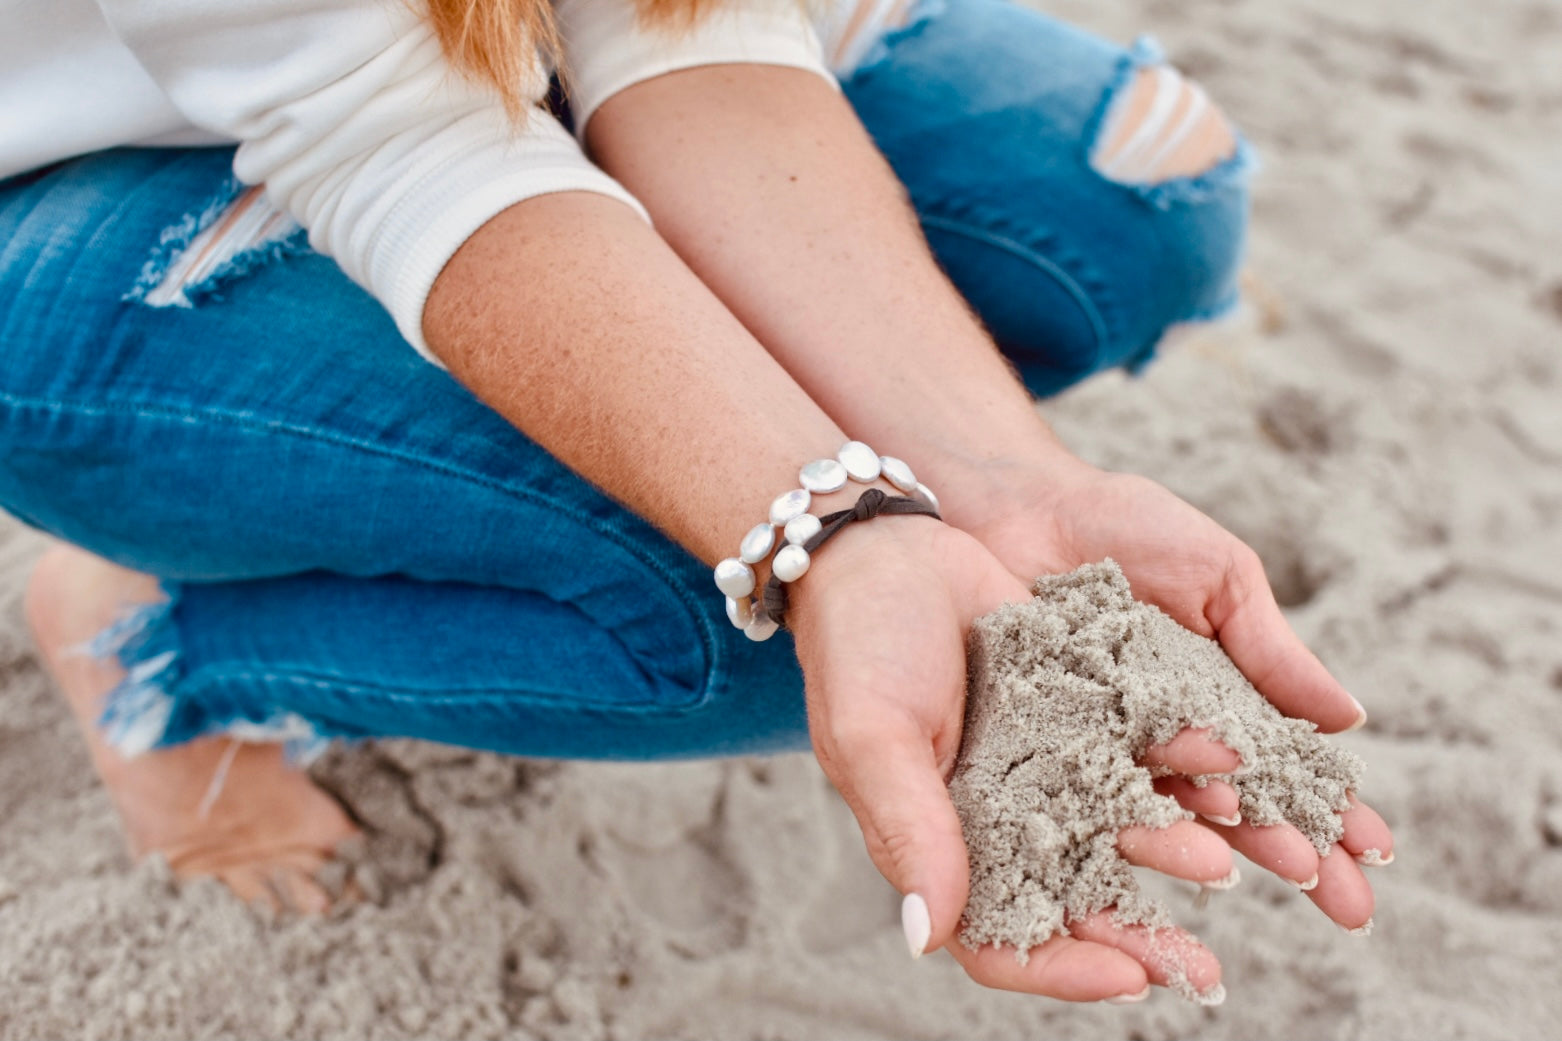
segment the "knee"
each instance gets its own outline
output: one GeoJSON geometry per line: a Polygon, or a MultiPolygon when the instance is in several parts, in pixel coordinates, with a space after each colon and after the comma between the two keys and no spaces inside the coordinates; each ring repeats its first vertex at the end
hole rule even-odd
{"type": "Polygon", "coordinates": [[[1105,178],[1126,185],[1152,185],[1203,175],[1236,155],[1239,146],[1235,132],[1225,114],[1213,104],[1201,85],[1187,78],[1170,65],[1160,64],[1142,67],[1111,97],[1091,148],[1090,163],[1105,178]]]}
{"type": "Polygon", "coordinates": [[[1229,118],[1199,84],[1165,63],[1154,44],[1144,40],[1128,55],[1103,96],[1085,144],[1084,157],[1099,186],[1105,210],[1115,227],[1116,259],[1101,262],[1113,271],[1112,289],[1102,291],[1116,312],[1110,342],[1102,344],[1101,365],[1124,364],[1135,369],[1148,361],[1166,331],[1174,325],[1216,317],[1235,304],[1248,220],[1250,151],[1229,118]]]}

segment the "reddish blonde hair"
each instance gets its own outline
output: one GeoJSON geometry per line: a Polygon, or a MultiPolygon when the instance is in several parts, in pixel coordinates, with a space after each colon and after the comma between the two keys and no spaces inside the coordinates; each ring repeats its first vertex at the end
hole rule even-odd
{"type": "MultiPolygon", "coordinates": [[[[429,19],[445,53],[458,70],[496,89],[512,118],[524,119],[526,101],[520,90],[527,80],[536,54],[555,64],[561,63],[561,48],[554,12],[550,0],[427,0],[429,19]]],[[[635,0],[639,18],[643,24],[685,28],[699,20],[711,0],[635,0]]]]}

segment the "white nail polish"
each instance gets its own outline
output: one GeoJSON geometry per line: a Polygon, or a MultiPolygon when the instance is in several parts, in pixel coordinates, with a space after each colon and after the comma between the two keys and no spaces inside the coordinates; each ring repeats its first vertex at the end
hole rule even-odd
{"type": "Polygon", "coordinates": [[[1205,992],[1195,995],[1194,1000],[1199,1004],[1206,1007],[1214,1007],[1222,1005],[1226,999],[1226,991],[1223,984],[1217,984],[1205,992]]]}
{"type": "Polygon", "coordinates": [[[923,954],[930,939],[931,929],[930,913],[924,898],[915,892],[904,896],[901,909],[901,923],[911,957],[916,960],[923,954]]]}
{"type": "Polygon", "coordinates": [[[1358,712],[1357,719],[1347,728],[1345,732],[1349,732],[1361,729],[1367,722],[1367,713],[1365,709],[1357,699],[1351,696],[1351,700],[1358,712]]]}
{"type": "Polygon", "coordinates": [[[1143,1002],[1151,995],[1152,986],[1147,984],[1139,993],[1120,995],[1105,999],[1106,1003],[1116,1005],[1125,1005],[1143,1002]]]}
{"type": "Polygon", "coordinates": [[[1229,817],[1225,817],[1212,814],[1200,814],[1201,817],[1215,824],[1228,827],[1234,827],[1241,823],[1242,818],[1239,814],[1229,817]]]}
{"type": "Polygon", "coordinates": [[[1375,848],[1369,848],[1356,855],[1354,859],[1365,866],[1382,867],[1394,862],[1394,854],[1391,850],[1386,856],[1379,850],[1375,848]]]}
{"type": "Polygon", "coordinates": [[[1369,918],[1362,926],[1354,928],[1347,928],[1346,931],[1349,935],[1366,937],[1370,935],[1373,929],[1374,923],[1373,919],[1369,918]]]}
{"type": "Polygon", "coordinates": [[[1287,880],[1294,886],[1301,891],[1310,891],[1315,888],[1319,883],[1319,876],[1316,872],[1311,878],[1303,882],[1297,882],[1293,880],[1287,880]]]}
{"type": "Polygon", "coordinates": [[[1234,866],[1228,875],[1222,878],[1203,882],[1201,884],[1203,888],[1213,890],[1225,890],[1233,888],[1241,881],[1240,870],[1234,866]]]}

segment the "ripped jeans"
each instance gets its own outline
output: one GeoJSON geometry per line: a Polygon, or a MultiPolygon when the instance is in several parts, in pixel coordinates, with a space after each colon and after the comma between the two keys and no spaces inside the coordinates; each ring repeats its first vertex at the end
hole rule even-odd
{"type": "MultiPolygon", "coordinates": [[[[536,756],[645,759],[806,748],[802,678],[788,638],[752,644],[728,623],[706,566],[552,458],[403,343],[384,310],[306,243],[302,232],[232,181],[229,149],[122,149],[77,158],[0,185],[0,506],[34,527],[162,580],[169,600],[125,618],[97,642],[129,671],[104,708],[109,737],[128,753],[215,733],[290,741],[304,754],[331,738],[398,735],[536,756]]],[[[1049,395],[1103,367],[1144,365],[1167,327],[1231,307],[1246,216],[1247,146],[1193,174],[1140,182],[1107,171],[1098,142],[1142,68],[1160,63],[1147,44],[1129,53],[1031,11],[992,0],[933,0],[908,24],[877,39],[841,77],[846,94],[908,188],[934,251],[1034,392],[1049,395]]]]}

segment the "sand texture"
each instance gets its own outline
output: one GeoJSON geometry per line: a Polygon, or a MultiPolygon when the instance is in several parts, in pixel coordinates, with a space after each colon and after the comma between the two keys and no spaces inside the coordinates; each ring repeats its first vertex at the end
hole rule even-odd
{"type": "Polygon", "coordinates": [[[1158,927],[1171,921],[1162,903],[1145,897],[1117,847],[1117,832],[1131,826],[1162,827],[1193,816],[1154,791],[1152,772],[1138,763],[1148,746],[1169,740],[1185,727],[1206,729],[1242,757],[1243,771],[1226,779],[1237,788],[1244,817],[1255,824],[1293,823],[1326,855],[1343,830],[1337,815],[1360,784],[1363,765],[1355,754],[1333,746],[1309,723],[1284,717],[1257,692],[1215,642],[1190,632],[1154,607],[1136,602],[1120,569],[1110,560],[1036,582],[1034,600],[1004,607],[978,621],[969,640],[970,689],[962,747],[950,788],[970,853],[973,877],[961,935],[969,946],[1010,945],[1023,963],[1030,948],[1063,931],[1067,919],[1113,908],[1118,921],[1158,927]]]}
{"type": "Polygon", "coordinates": [[[523,762],[406,742],[383,742],[334,755],[320,773],[369,827],[379,900],[322,922],[258,920],[210,885],[172,886],[152,867],[129,866],[105,795],[22,633],[17,597],[39,540],[0,518],[0,1038],[1210,1038],[1552,1038],[1562,1027],[1562,359],[1562,8],[1553,0],[1226,0],[1048,0],[1048,10],[1120,40],[1151,30],[1248,132],[1264,156],[1254,204],[1251,310],[1233,325],[1177,344],[1140,379],[1105,376],[1046,406],[1062,437],[1094,463],[1159,479],[1246,539],[1260,552],[1293,625],[1372,714],[1367,727],[1337,740],[1369,764],[1362,793],[1397,829],[1397,862],[1372,874],[1380,899],[1372,937],[1346,936],[1291,886],[1244,866],[1242,886],[1196,909],[1190,884],[1142,881],[1223,959],[1227,1003],[1211,1010],[1158,994],[1140,1006],[1078,1007],[976,988],[945,954],[909,962],[898,928],[898,898],[873,870],[851,818],[808,756],[643,767],[523,762]]]}

